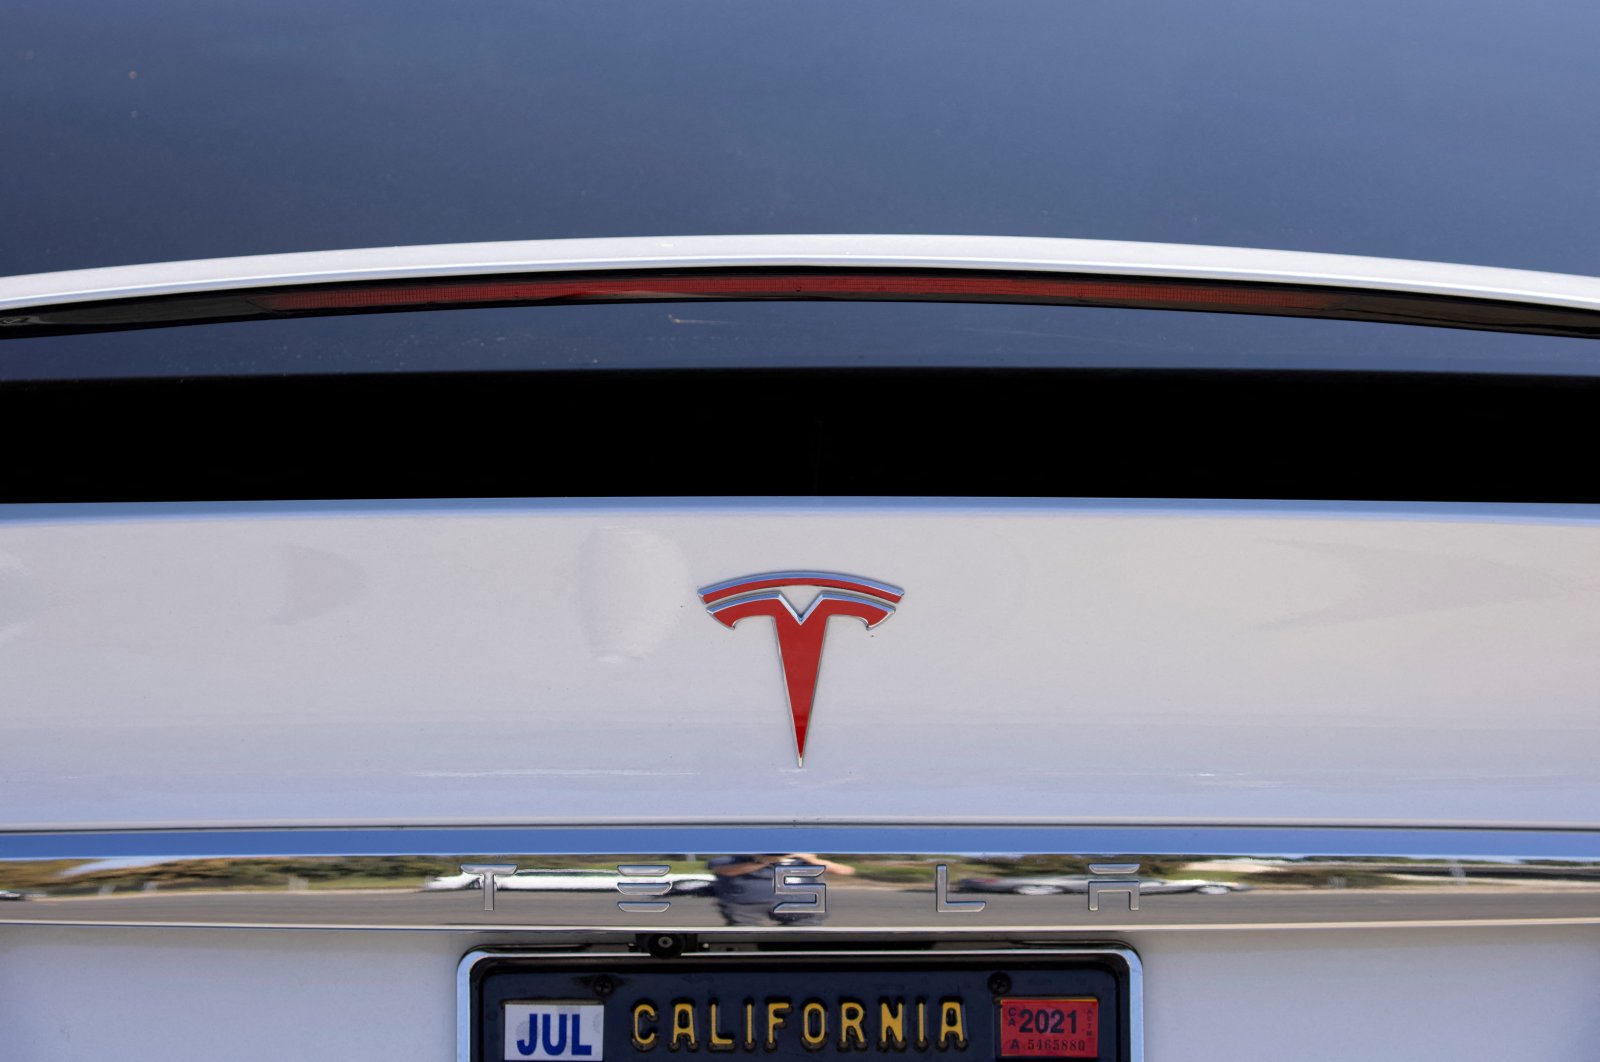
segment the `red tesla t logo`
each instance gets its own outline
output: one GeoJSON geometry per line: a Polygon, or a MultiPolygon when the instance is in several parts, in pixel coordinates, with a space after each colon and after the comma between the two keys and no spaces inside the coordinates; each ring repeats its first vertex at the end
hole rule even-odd
{"type": "Polygon", "coordinates": [[[828,620],[838,615],[861,619],[870,630],[892,616],[904,593],[899,588],[859,577],[816,571],[790,571],[752,575],[701,588],[699,594],[710,615],[731,630],[742,619],[759,616],[770,617],[774,623],[794,733],[797,761],[802,766],[828,620]],[[779,589],[786,586],[814,587],[822,591],[803,613],[797,613],[779,589]]]}

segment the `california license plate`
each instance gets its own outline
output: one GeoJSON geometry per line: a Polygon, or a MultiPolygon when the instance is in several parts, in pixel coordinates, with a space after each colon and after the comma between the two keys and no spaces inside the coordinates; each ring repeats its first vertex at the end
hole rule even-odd
{"type": "Polygon", "coordinates": [[[664,1062],[672,1056],[706,1054],[797,1062],[844,1056],[948,1062],[999,1062],[1012,1059],[1089,1059],[1104,1062],[1140,1062],[1138,962],[1126,949],[964,952],[917,956],[880,952],[807,954],[719,953],[660,960],[631,955],[525,955],[485,952],[464,959],[462,1062],[664,1062]]]}

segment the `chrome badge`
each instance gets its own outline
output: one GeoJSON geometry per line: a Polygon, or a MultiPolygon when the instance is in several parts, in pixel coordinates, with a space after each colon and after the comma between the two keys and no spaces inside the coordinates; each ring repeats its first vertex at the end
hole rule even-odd
{"type": "Polygon", "coordinates": [[[892,616],[904,592],[891,585],[849,575],[811,571],[787,571],[751,575],[701,588],[698,592],[710,615],[731,630],[742,619],[758,616],[769,616],[774,623],[794,733],[797,763],[802,766],[828,620],[838,615],[860,618],[870,630],[892,616]],[[780,590],[785,586],[817,588],[821,591],[803,613],[797,612],[780,590]]]}

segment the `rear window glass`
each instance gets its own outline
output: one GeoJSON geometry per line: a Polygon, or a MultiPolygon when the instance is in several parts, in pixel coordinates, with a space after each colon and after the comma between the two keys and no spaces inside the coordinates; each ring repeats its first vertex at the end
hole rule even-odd
{"type": "Polygon", "coordinates": [[[469,309],[225,323],[0,341],[0,380],[184,376],[642,369],[953,367],[1308,370],[1600,375],[1600,344],[1592,340],[1332,320],[1084,307],[917,303],[722,302],[469,309]]]}

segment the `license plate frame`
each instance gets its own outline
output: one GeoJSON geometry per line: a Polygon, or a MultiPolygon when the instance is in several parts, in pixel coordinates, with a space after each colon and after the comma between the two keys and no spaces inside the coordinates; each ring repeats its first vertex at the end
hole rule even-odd
{"type": "MultiPolygon", "coordinates": [[[[1103,987],[1090,974],[1107,976],[1114,989],[1101,992],[1103,1036],[1097,1062],[1143,1062],[1143,967],[1133,949],[1119,944],[1025,947],[983,947],[917,951],[864,948],[844,950],[719,950],[663,959],[632,951],[532,950],[509,948],[478,948],[463,957],[457,971],[457,1062],[502,1062],[506,1004],[596,998],[590,983],[605,974],[625,984],[658,985],[680,982],[684,990],[665,994],[667,999],[685,998],[693,978],[735,978],[744,973],[769,979],[836,974],[866,983],[873,977],[910,975],[946,978],[972,995],[973,1050],[942,1052],[896,1049],[883,1062],[999,1062],[998,1027],[981,1024],[998,1020],[1002,998],[1058,997],[1081,994],[1086,979],[1103,987]],[[1001,973],[1017,982],[1005,992],[994,992],[993,973],[1001,973]],[[986,1053],[982,1046],[985,1029],[993,1050],[986,1053]]],[[[687,1050],[639,1052],[625,1035],[607,1035],[603,1062],[662,1062],[694,1056],[687,1050]]],[[[786,1045],[771,1053],[759,1044],[752,1053],[733,1048],[723,1062],[746,1062],[745,1057],[781,1062],[797,1053],[786,1045]]],[[[805,1053],[816,1062],[841,1062],[849,1052],[830,1049],[805,1053]]],[[[618,1009],[632,1005],[622,992],[617,992],[618,1009]]],[[[864,1062],[879,1051],[859,1052],[864,1062]]],[[[799,1035],[791,1024],[784,1036],[799,1035]]]]}

